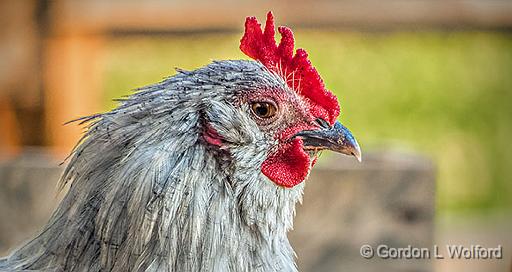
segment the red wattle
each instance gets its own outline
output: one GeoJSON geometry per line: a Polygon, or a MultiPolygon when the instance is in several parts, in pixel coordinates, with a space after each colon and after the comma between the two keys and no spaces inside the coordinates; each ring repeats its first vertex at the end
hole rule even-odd
{"type": "Polygon", "coordinates": [[[308,155],[303,149],[303,144],[302,140],[297,138],[290,143],[282,145],[280,149],[268,157],[262,164],[262,173],[275,183],[278,185],[285,187],[290,188],[300,183],[305,180],[309,172],[311,164],[310,163],[310,159],[308,155]]]}

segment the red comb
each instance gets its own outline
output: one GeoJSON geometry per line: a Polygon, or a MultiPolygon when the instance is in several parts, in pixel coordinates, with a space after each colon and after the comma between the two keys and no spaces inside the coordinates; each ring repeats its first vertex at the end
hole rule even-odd
{"type": "Polygon", "coordinates": [[[264,32],[262,32],[261,26],[255,17],[247,17],[245,24],[245,33],[241,40],[240,49],[248,56],[260,62],[270,70],[278,74],[285,79],[288,86],[307,99],[310,104],[311,113],[316,117],[322,117],[332,125],[335,121],[340,111],[339,105],[337,99],[325,86],[320,76],[307,57],[307,52],[303,49],[297,49],[293,56],[294,44],[294,39],[292,31],[287,27],[282,26],[277,29],[282,37],[279,45],[276,45],[274,20],[272,12],[268,12],[264,32]]]}

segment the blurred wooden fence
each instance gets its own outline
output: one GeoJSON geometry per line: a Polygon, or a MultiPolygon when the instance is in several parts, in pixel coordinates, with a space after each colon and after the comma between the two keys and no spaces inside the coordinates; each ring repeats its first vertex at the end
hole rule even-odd
{"type": "Polygon", "coordinates": [[[409,29],[420,29],[424,27],[441,27],[453,29],[512,29],[512,2],[499,0],[391,0],[387,1],[369,0],[331,1],[327,0],[311,1],[267,1],[263,2],[224,0],[216,1],[175,1],[153,0],[148,1],[56,0],[26,1],[6,0],[0,2],[0,21],[2,25],[0,32],[0,122],[0,152],[16,153],[22,145],[47,145],[62,154],[69,151],[79,137],[80,128],[76,126],[62,126],[66,121],[101,110],[102,91],[100,66],[103,46],[113,34],[141,34],[223,30],[241,30],[245,16],[256,15],[262,19],[268,10],[274,10],[280,24],[308,27],[352,28],[376,30],[409,29]]]}
{"type": "MultiPolygon", "coordinates": [[[[359,164],[352,158],[339,155],[332,159],[329,165],[317,164],[307,183],[303,203],[298,208],[293,231],[289,235],[293,246],[297,253],[300,271],[330,272],[335,271],[365,272],[370,271],[410,271],[423,272],[432,271],[433,266],[430,260],[400,260],[366,259],[360,256],[359,250],[362,245],[368,244],[374,246],[384,244],[393,247],[433,247],[435,172],[431,163],[424,158],[408,154],[386,153],[365,154],[364,162],[359,164]]],[[[7,254],[9,250],[33,236],[46,222],[59,200],[56,196],[56,184],[62,168],[44,152],[27,151],[22,156],[0,164],[0,256],[7,254]]]]}

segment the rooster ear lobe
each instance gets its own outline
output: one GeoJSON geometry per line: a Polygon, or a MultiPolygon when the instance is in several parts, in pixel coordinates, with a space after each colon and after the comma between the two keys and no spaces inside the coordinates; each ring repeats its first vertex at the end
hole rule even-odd
{"type": "Polygon", "coordinates": [[[202,136],[205,141],[209,144],[220,147],[222,148],[224,144],[224,140],[222,136],[209,124],[207,123],[202,133],[202,136]]]}

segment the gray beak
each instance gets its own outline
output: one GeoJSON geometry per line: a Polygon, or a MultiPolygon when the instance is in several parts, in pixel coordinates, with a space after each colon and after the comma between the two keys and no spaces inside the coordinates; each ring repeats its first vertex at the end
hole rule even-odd
{"type": "Polygon", "coordinates": [[[356,140],[350,131],[337,120],[334,126],[316,130],[308,130],[302,131],[296,134],[295,137],[300,137],[304,143],[304,149],[318,151],[327,149],[354,157],[361,163],[361,150],[356,140]]]}

